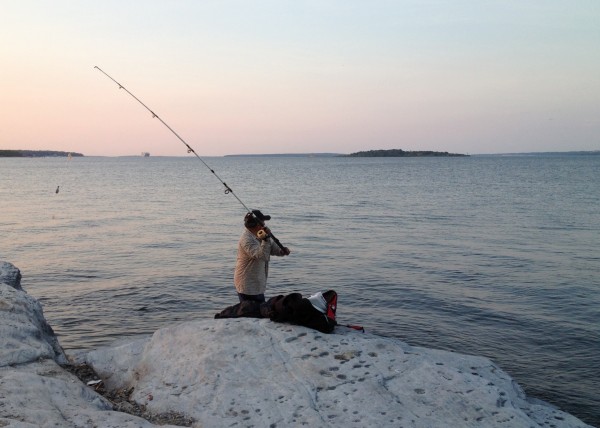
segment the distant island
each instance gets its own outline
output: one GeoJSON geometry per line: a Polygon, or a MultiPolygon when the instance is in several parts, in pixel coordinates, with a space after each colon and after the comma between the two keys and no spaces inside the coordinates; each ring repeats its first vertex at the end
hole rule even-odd
{"type": "Polygon", "coordinates": [[[470,156],[465,154],[458,154],[445,152],[425,151],[405,151],[401,149],[391,149],[387,150],[377,150],[361,151],[349,154],[344,156],[351,157],[455,157],[470,156]]]}
{"type": "Polygon", "coordinates": [[[68,157],[69,153],[72,157],[83,157],[84,155],[80,153],[72,152],[55,151],[45,150],[34,151],[32,150],[6,150],[0,149],[0,157],[68,157]]]}

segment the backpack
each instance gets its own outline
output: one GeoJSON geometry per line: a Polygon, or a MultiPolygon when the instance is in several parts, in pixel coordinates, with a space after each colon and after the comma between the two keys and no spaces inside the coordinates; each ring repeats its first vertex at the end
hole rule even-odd
{"type": "MultiPolygon", "coordinates": [[[[342,325],[337,323],[336,319],[337,299],[337,294],[334,290],[330,290],[323,293],[323,297],[325,298],[326,302],[326,310],[325,314],[329,324],[335,326],[342,325]]],[[[343,326],[349,328],[360,331],[365,332],[364,327],[357,325],[344,324],[343,326]]]]}
{"type": "Polygon", "coordinates": [[[327,318],[334,322],[336,321],[337,297],[337,293],[333,290],[329,290],[323,293],[323,297],[325,298],[326,304],[326,309],[325,314],[327,318]]]}

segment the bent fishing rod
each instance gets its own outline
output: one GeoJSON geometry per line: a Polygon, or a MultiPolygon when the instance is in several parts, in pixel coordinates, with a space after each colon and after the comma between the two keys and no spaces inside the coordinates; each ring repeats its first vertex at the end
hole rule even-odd
{"type": "MultiPolygon", "coordinates": [[[[119,88],[124,90],[140,104],[152,114],[152,117],[157,119],[187,147],[187,152],[192,154],[203,163],[206,167],[221,183],[225,188],[224,193],[233,195],[241,205],[245,208],[248,213],[252,215],[261,226],[265,227],[264,221],[245,205],[243,202],[233,191],[216,173],[196,152],[182,137],[178,134],[161,118],[152,110],[131,92],[99,67],[94,65],[94,69],[97,69],[116,84],[117,84],[119,88]]],[[[268,236],[283,250],[286,248],[283,245],[272,233],[269,228],[268,236]]]]}

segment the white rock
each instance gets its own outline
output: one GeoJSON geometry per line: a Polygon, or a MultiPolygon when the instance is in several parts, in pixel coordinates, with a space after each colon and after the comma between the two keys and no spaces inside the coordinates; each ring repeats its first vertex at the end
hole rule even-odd
{"type": "Polygon", "coordinates": [[[278,324],[262,319],[224,319],[190,322],[157,331],[150,340],[94,351],[87,355],[87,362],[115,388],[133,387],[135,400],[156,412],[177,411],[192,417],[204,426],[253,426],[372,427],[393,426],[416,427],[528,427],[547,424],[558,427],[582,427],[586,425],[574,417],[538,401],[531,403],[512,379],[488,359],[410,346],[400,341],[340,328],[337,334],[327,335],[302,327],[278,324]]]}
{"type": "MultiPolygon", "coordinates": [[[[16,289],[9,283],[0,283],[0,336],[2,340],[2,346],[0,350],[0,367],[31,362],[43,358],[49,358],[61,363],[66,363],[67,359],[52,329],[43,316],[42,308],[38,301],[20,289],[20,283],[16,289]]],[[[4,266],[0,263],[4,272],[4,266]]]]}
{"type": "Polygon", "coordinates": [[[59,365],[66,362],[66,358],[52,330],[43,317],[41,304],[20,289],[20,272],[13,266],[0,260],[0,427],[87,427],[119,428],[152,427],[156,426],[141,418],[124,413],[112,411],[112,405],[101,396],[59,365]]]}
{"type": "Polygon", "coordinates": [[[157,426],[141,418],[120,412],[112,411],[112,405],[92,389],[86,386],[76,377],[68,372],[51,360],[44,360],[39,362],[11,367],[0,368],[0,427],[76,427],[87,428],[91,427],[116,428],[153,427],[157,426]]]}
{"type": "Polygon", "coordinates": [[[21,274],[18,268],[13,265],[12,264],[0,261],[0,282],[8,285],[18,290],[22,290],[20,283],[21,279],[21,274]]]}
{"type": "MultiPolygon", "coordinates": [[[[152,337],[83,354],[109,388],[134,387],[133,399],[155,413],[179,413],[194,418],[196,427],[284,427],[304,425],[314,427],[522,427],[551,426],[559,428],[587,426],[576,418],[537,400],[530,400],[510,377],[488,359],[410,346],[400,341],[338,328],[335,334],[327,335],[302,327],[274,323],[264,319],[208,319],[157,330],[152,337]]],[[[142,418],[112,410],[110,403],[59,365],[67,358],[43,316],[41,305],[20,289],[20,274],[15,267],[0,261],[0,427],[156,427],[142,418]]]]}

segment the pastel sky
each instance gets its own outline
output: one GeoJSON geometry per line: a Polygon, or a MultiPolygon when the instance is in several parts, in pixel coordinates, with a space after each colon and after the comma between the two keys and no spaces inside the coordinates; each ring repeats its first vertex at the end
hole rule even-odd
{"type": "Polygon", "coordinates": [[[251,153],[351,152],[374,149],[434,150],[473,154],[542,151],[600,150],[600,2],[596,0],[452,0],[359,0],[160,0],[0,0],[0,148],[75,151],[90,155],[137,155],[144,150],[156,155],[186,156],[185,146],[133,98],[93,67],[99,66],[149,106],[202,156],[251,153]]]}

